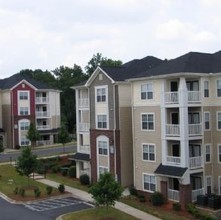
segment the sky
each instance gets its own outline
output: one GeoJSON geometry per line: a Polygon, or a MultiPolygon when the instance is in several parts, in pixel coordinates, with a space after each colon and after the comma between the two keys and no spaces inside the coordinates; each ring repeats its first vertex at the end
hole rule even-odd
{"type": "Polygon", "coordinates": [[[116,60],[120,60],[124,63],[134,59],[140,59],[146,56],[154,56],[163,59],[172,59],[182,55],[191,51],[213,53],[221,50],[221,0],[36,0],[0,0],[0,79],[8,77],[24,69],[39,69],[51,71],[62,65],[72,67],[76,64],[82,67],[83,70],[93,55],[99,52],[105,57],[116,60]]]}

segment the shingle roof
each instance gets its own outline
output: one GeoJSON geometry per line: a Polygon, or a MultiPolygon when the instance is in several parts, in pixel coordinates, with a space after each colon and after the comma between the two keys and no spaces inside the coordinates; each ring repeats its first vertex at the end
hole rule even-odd
{"type": "Polygon", "coordinates": [[[89,161],[90,159],[89,154],[81,153],[78,153],[74,154],[75,155],[69,157],[69,160],[76,160],[85,161],[89,161]]]}
{"type": "Polygon", "coordinates": [[[25,80],[34,86],[35,88],[40,89],[54,89],[49,85],[48,85],[45,83],[35,80],[34,79],[27,76],[28,75],[21,74],[17,73],[19,74],[16,74],[8,78],[2,79],[0,81],[0,89],[9,89],[11,88],[20,82],[20,81],[25,80]]]}
{"type": "Polygon", "coordinates": [[[157,168],[154,173],[157,174],[167,176],[182,177],[186,171],[188,169],[186,168],[179,167],[173,166],[168,166],[160,164],[157,168]]]}

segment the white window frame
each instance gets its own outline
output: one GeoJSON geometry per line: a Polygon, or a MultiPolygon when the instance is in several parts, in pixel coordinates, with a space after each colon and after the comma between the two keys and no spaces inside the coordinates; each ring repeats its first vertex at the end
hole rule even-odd
{"type": "Polygon", "coordinates": [[[218,176],[218,180],[219,190],[219,195],[221,195],[221,176],[218,176]]]}
{"type": "Polygon", "coordinates": [[[99,129],[108,129],[108,125],[109,127],[108,122],[108,118],[107,114],[97,114],[96,121],[96,128],[99,129]],[[106,121],[101,120],[103,121],[99,121],[99,117],[104,117],[102,116],[106,116],[106,121]],[[102,127],[99,127],[99,123],[102,123],[102,127]],[[106,123],[106,127],[103,127],[104,123],[106,123]]]}
{"type": "Polygon", "coordinates": [[[203,96],[204,94],[204,98],[209,98],[210,96],[210,91],[209,86],[210,88],[209,81],[210,80],[205,80],[203,84],[204,86],[203,90],[204,90],[203,94],[204,92],[203,96]],[[205,95],[206,91],[208,91],[208,96],[205,95]]]}
{"type": "Polygon", "coordinates": [[[143,186],[143,190],[149,192],[153,193],[154,192],[157,190],[157,180],[155,175],[147,173],[143,173],[143,178],[142,182],[143,186]],[[150,178],[150,182],[146,182],[149,184],[149,189],[145,189],[145,185],[144,187],[145,183],[145,176],[151,177],[150,178]],[[151,190],[151,188],[150,184],[156,185],[155,186],[155,190],[151,190]],[[154,178],[154,183],[151,183],[151,178],[154,178]]]}
{"type": "Polygon", "coordinates": [[[142,159],[143,161],[152,162],[156,162],[156,148],[155,144],[149,143],[143,143],[142,146],[142,159]],[[153,154],[154,158],[154,160],[150,159],[150,154],[153,154]],[[149,158],[145,159],[144,157],[144,153],[148,155],[146,156],[149,158]],[[147,147],[147,152],[144,152],[144,147],[147,147]],[[153,152],[150,152],[150,147],[153,147],[153,152]]]}
{"type": "Polygon", "coordinates": [[[24,100],[26,100],[24,101],[29,100],[29,91],[27,90],[22,90],[18,91],[18,100],[22,101],[24,100]],[[24,95],[25,94],[27,95],[24,95]]]}
{"type": "Polygon", "coordinates": [[[97,145],[98,155],[107,156],[109,155],[108,144],[107,140],[99,140],[98,138],[97,143],[97,145]],[[106,146],[103,145],[105,142],[106,146]]]}
{"type": "Polygon", "coordinates": [[[106,86],[96,86],[95,89],[95,103],[108,103],[108,87],[106,86]],[[105,93],[104,95],[103,93],[103,89],[105,93]],[[100,100],[98,100],[98,97],[100,97],[100,100]],[[103,97],[105,97],[105,100],[103,100],[103,97]]]}
{"type": "Polygon", "coordinates": [[[141,130],[144,131],[155,131],[155,114],[150,112],[148,113],[141,113],[141,130]],[[153,116],[153,129],[149,129],[148,126],[149,128],[148,124],[151,122],[147,121],[147,129],[144,129],[143,126],[143,122],[142,117],[143,115],[147,115],[147,120],[148,118],[148,116],[151,115],[153,116]]]}
{"type": "Polygon", "coordinates": [[[205,113],[204,111],[204,129],[205,131],[209,131],[211,128],[211,116],[210,112],[206,111],[205,113]],[[209,120],[207,121],[206,120],[206,114],[208,114],[209,120]],[[208,121],[209,127],[210,128],[206,128],[206,121],[207,123],[208,121]]]}
{"type": "Polygon", "coordinates": [[[23,134],[20,138],[20,146],[29,146],[30,144],[30,140],[24,135],[23,134]]]}
{"type": "Polygon", "coordinates": [[[105,166],[98,166],[98,177],[100,177],[100,175],[106,173],[104,172],[109,172],[109,168],[105,166]],[[102,172],[99,171],[102,169],[102,172]]]}
{"type": "Polygon", "coordinates": [[[19,122],[19,126],[21,131],[25,131],[29,130],[30,122],[29,120],[22,120],[19,122]]]}
{"type": "Polygon", "coordinates": [[[149,82],[141,84],[141,94],[140,92],[141,96],[141,100],[153,100],[153,94],[154,96],[153,91],[153,84],[152,82],[149,82]],[[143,99],[143,95],[142,95],[143,93],[145,97],[143,99]],[[150,94],[150,98],[149,96],[150,94]]]}
{"type": "Polygon", "coordinates": [[[220,87],[221,85],[221,79],[218,79],[216,82],[216,95],[217,97],[221,97],[221,86],[220,88],[218,87],[220,83],[220,87]],[[220,90],[220,91],[219,92],[219,90],[220,90]],[[219,95],[219,93],[220,93],[220,94],[219,95]]]}
{"type": "Polygon", "coordinates": [[[218,163],[221,163],[221,144],[217,144],[217,157],[218,163]]]}
{"type": "Polygon", "coordinates": [[[213,193],[213,191],[212,184],[213,186],[212,181],[212,176],[205,176],[205,189],[206,193],[210,193],[208,192],[207,191],[207,187],[210,186],[211,188],[211,193],[213,193]],[[209,178],[210,185],[208,185],[208,180],[209,178]]]}
{"type": "MultiPolygon", "coordinates": [[[[217,118],[216,116],[217,120],[217,124],[216,122],[217,126],[217,130],[221,131],[219,130],[221,130],[221,125],[220,128],[219,127],[219,113],[220,115],[220,119],[221,119],[221,111],[218,111],[217,114],[217,118]]],[[[221,124],[221,120],[220,120],[220,124],[221,124]]]]}
{"type": "Polygon", "coordinates": [[[26,115],[30,115],[29,108],[30,107],[19,107],[19,115],[23,115],[21,116],[26,115]],[[22,112],[25,113],[27,112],[27,114],[21,114],[22,112]]]}
{"type": "Polygon", "coordinates": [[[205,144],[205,163],[211,163],[211,157],[212,157],[211,152],[212,154],[211,148],[211,144],[205,144]],[[209,153],[210,157],[209,155],[210,159],[208,162],[207,160],[207,156],[209,153]],[[207,147],[209,147],[209,152],[207,151],[207,147]]]}

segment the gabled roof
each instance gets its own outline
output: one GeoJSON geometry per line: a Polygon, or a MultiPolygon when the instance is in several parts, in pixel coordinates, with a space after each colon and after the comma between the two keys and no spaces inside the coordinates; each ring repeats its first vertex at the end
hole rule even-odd
{"type": "Polygon", "coordinates": [[[53,89],[50,85],[46,85],[48,84],[36,80],[27,76],[28,75],[21,74],[17,73],[19,74],[12,75],[11,77],[3,79],[0,80],[0,89],[4,90],[5,89],[10,89],[14,87],[16,85],[23,80],[27,81],[29,83],[37,89],[53,89]]]}

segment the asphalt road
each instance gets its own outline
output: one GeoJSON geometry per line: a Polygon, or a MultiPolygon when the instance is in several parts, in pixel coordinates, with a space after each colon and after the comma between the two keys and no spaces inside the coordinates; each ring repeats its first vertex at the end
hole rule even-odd
{"type": "Polygon", "coordinates": [[[41,211],[38,211],[32,210],[24,205],[25,204],[12,204],[6,201],[0,197],[0,211],[1,209],[0,219],[5,220],[54,220],[59,216],[66,213],[77,211],[90,208],[93,207],[90,205],[85,203],[78,200],[79,202],[74,203],[71,205],[64,206],[41,211]]]}
{"type": "MultiPolygon", "coordinates": [[[[42,148],[34,149],[31,151],[39,157],[45,157],[49,156],[62,154],[65,153],[75,153],[77,150],[77,146],[75,145],[71,145],[73,146],[65,146],[65,148],[64,148],[61,146],[57,146],[49,148],[42,148]]],[[[4,153],[0,153],[0,162],[11,162],[16,160],[17,158],[21,153],[20,151],[12,151],[14,152],[4,153]]]]}

